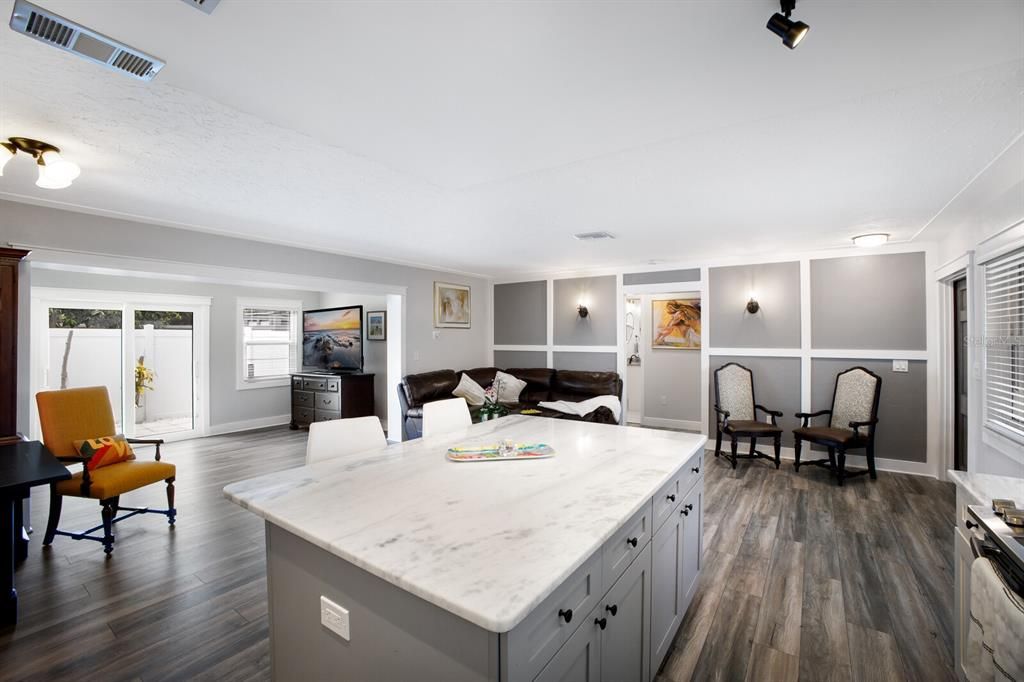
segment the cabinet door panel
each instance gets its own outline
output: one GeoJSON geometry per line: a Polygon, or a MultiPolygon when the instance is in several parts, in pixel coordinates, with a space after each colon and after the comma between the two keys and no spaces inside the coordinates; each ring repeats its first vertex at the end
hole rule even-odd
{"type": "Polygon", "coordinates": [[[594,609],[576,631],[534,679],[534,682],[600,682],[600,629],[593,622],[598,609],[594,609]]]}
{"type": "Polygon", "coordinates": [[[683,608],[684,612],[696,588],[701,564],[702,522],[702,502],[703,484],[701,480],[684,499],[680,514],[682,518],[682,556],[681,554],[683,608]],[[682,515],[683,510],[688,513],[682,515]]]}
{"type": "Polygon", "coordinates": [[[648,682],[650,675],[650,601],[651,551],[648,545],[611,588],[598,608],[597,618],[605,620],[606,626],[601,632],[601,660],[600,679],[604,682],[648,682]]]}
{"type": "Polygon", "coordinates": [[[683,517],[677,511],[659,528],[652,542],[651,640],[651,664],[655,669],[659,667],[670,647],[683,616],[682,603],[683,598],[681,560],[683,552],[683,517]]]}

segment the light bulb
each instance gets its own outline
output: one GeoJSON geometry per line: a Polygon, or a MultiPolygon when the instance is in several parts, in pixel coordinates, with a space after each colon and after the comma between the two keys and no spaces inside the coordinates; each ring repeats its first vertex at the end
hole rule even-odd
{"type": "Polygon", "coordinates": [[[0,177],[3,177],[3,169],[7,162],[14,157],[16,152],[15,148],[7,143],[0,143],[0,177]]]}
{"type": "Polygon", "coordinates": [[[38,164],[39,175],[35,186],[45,189],[62,189],[71,185],[71,179],[54,172],[49,165],[38,164]]]}
{"type": "Polygon", "coordinates": [[[53,178],[55,182],[66,180],[68,184],[79,176],[81,172],[79,166],[62,158],[58,152],[54,151],[46,151],[41,156],[41,161],[45,166],[47,176],[53,178]]]}

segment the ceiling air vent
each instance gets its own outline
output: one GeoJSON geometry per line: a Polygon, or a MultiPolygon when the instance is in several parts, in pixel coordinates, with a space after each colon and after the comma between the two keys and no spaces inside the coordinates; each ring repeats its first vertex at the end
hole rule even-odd
{"type": "Polygon", "coordinates": [[[221,0],[181,0],[184,2],[208,14],[211,14],[219,2],[221,0]]]}
{"type": "Polygon", "coordinates": [[[166,63],[158,59],[23,0],[16,0],[9,25],[13,30],[111,69],[144,81],[151,81],[166,63]]]}
{"type": "Polygon", "coordinates": [[[603,231],[598,231],[594,232],[587,232],[574,234],[573,237],[578,240],[595,240],[614,239],[615,237],[610,233],[603,231]]]}

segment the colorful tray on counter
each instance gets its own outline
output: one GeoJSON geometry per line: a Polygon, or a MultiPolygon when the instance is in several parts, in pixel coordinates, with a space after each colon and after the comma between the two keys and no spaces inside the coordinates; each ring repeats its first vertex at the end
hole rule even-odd
{"type": "Polygon", "coordinates": [[[545,444],[523,444],[517,443],[512,454],[501,456],[498,444],[476,445],[472,446],[454,447],[448,449],[447,454],[448,459],[455,462],[504,461],[547,458],[554,456],[555,452],[551,447],[545,444]]]}

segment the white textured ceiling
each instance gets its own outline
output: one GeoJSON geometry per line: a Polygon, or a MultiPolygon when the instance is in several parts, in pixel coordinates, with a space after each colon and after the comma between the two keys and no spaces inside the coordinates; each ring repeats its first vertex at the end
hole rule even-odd
{"type": "MultiPolygon", "coordinates": [[[[167,60],[168,65],[152,83],[138,83],[3,29],[0,36],[0,136],[27,135],[53,141],[84,168],[72,189],[48,192],[33,187],[31,164],[12,162],[0,182],[0,195],[302,245],[489,274],[694,259],[784,249],[837,247],[862,230],[880,228],[903,240],[912,236],[1024,129],[1024,4],[1018,0],[932,1],[801,0],[795,15],[813,27],[798,51],[788,51],[763,25],[777,6],[769,0],[666,2],[254,2],[223,0],[209,17],[179,1],[40,1],[45,7],[167,60]],[[618,237],[614,242],[582,244],[571,233],[606,229],[618,237]]],[[[1,0],[5,22],[13,2],[1,0]]]]}

